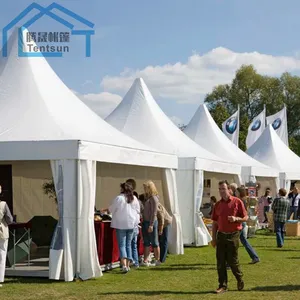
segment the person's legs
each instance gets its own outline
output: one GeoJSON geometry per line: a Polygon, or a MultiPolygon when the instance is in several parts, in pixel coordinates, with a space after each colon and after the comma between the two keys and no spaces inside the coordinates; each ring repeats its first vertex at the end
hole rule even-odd
{"type": "Polygon", "coordinates": [[[275,228],[276,237],[277,243],[277,247],[281,247],[283,246],[283,242],[282,238],[283,234],[283,227],[281,223],[281,222],[276,221],[274,222],[275,228]]]}
{"type": "Polygon", "coordinates": [[[216,251],[217,267],[218,273],[219,289],[223,288],[227,290],[227,281],[228,281],[227,277],[226,258],[227,249],[226,242],[226,236],[221,233],[218,233],[217,236],[216,247],[216,251]]]}
{"type": "Polygon", "coordinates": [[[158,238],[158,223],[156,219],[153,224],[153,232],[150,233],[150,239],[152,247],[153,247],[155,260],[158,261],[160,260],[160,250],[158,238]]]}
{"type": "Polygon", "coordinates": [[[135,229],[133,234],[133,238],[131,243],[132,255],[134,266],[137,267],[139,266],[139,258],[137,246],[138,232],[138,231],[139,230],[135,229]]]}
{"type": "Polygon", "coordinates": [[[116,234],[118,243],[120,260],[121,262],[122,270],[123,268],[124,272],[127,266],[127,262],[126,260],[127,256],[126,249],[126,230],[120,229],[116,229],[116,234]]]}
{"type": "Polygon", "coordinates": [[[142,224],[142,231],[144,246],[144,265],[148,263],[149,263],[150,245],[151,243],[150,238],[150,234],[148,233],[149,223],[150,222],[144,221],[142,224]]]}
{"type": "Polygon", "coordinates": [[[127,267],[129,270],[130,263],[133,259],[132,258],[132,249],[131,245],[133,237],[133,229],[128,229],[130,230],[126,230],[126,251],[127,257],[126,255],[127,261],[127,267]]]}
{"type": "Polygon", "coordinates": [[[285,223],[283,222],[280,223],[281,233],[282,245],[283,247],[284,241],[285,227],[285,223]]]}
{"type": "Polygon", "coordinates": [[[240,232],[237,232],[227,237],[227,250],[228,248],[227,255],[227,260],[231,268],[232,272],[236,278],[238,283],[238,288],[239,290],[243,289],[243,274],[241,270],[239,262],[238,255],[239,242],[240,232]]]}
{"type": "Polygon", "coordinates": [[[0,284],[4,282],[4,279],[6,264],[7,249],[8,245],[8,239],[0,239],[0,284]]]}
{"type": "Polygon", "coordinates": [[[252,263],[256,263],[259,262],[259,258],[252,246],[250,244],[247,238],[247,231],[246,233],[247,226],[243,224],[243,229],[240,234],[240,240],[242,244],[246,250],[252,260],[251,264],[252,263]]]}
{"type": "Polygon", "coordinates": [[[167,225],[169,226],[164,227],[162,235],[159,236],[160,255],[160,260],[163,264],[165,261],[167,256],[168,248],[168,239],[171,225],[167,225]]]}
{"type": "Polygon", "coordinates": [[[268,222],[267,213],[268,211],[269,213],[270,207],[268,206],[264,206],[264,214],[265,220],[264,221],[265,223],[268,222]]]}

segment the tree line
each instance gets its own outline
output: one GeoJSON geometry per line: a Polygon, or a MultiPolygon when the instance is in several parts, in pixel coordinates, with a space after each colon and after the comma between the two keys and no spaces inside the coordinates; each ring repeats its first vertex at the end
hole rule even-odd
{"type": "MultiPolygon", "coordinates": [[[[259,74],[253,65],[244,65],[237,70],[234,78],[230,84],[219,85],[214,88],[212,92],[206,95],[205,100],[212,116],[217,124],[221,128],[223,122],[235,112],[240,104],[240,127],[239,146],[244,152],[246,149],[246,139],[249,126],[253,118],[259,114],[266,105],[266,115],[268,116],[276,113],[282,109],[285,104],[287,108],[288,131],[289,137],[289,147],[298,155],[300,155],[300,77],[292,75],[288,73],[284,73],[279,77],[266,76],[259,74]]],[[[184,124],[180,129],[184,129],[184,124]]]]}

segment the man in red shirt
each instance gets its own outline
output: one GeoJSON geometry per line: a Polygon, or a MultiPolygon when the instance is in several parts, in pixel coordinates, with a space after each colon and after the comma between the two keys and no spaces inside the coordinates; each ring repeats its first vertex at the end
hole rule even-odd
{"type": "Polygon", "coordinates": [[[237,280],[237,286],[238,290],[242,290],[244,287],[244,283],[242,279],[243,275],[239,264],[238,255],[240,232],[242,229],[242,223],[247,220],[247,213],[243,203],[240,199],[233,196],[230,193],[229,185],[227,181],[221,181],[219,184],[219,192],[222,199],[216,203],[212,215],[213,225],[211,246],[216,247],[217,268],[218,270],[219,287],[216,291],[217,295],[227,291],[227,275],[226,262],[228,263],[233,273],[237,280]]]}

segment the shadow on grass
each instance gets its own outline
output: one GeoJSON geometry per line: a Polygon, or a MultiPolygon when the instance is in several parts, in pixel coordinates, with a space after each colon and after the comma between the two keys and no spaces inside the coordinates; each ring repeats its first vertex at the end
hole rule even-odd
{"type": "Polygon", "coordinates": [[[183,267],[167,267],[145,268],[139,268],[138,271],[189,271],[196,270],[194,271],[201,270],[216,270],[216,267],[206,267],[206,268],[198,266],[189,266],[187,265],[183,267]]]}
{"type": "Polygon", "coordinates": [[[6,284],[21,284],[50,284],[61,283],[62,281],[51,280],[47,278],[29,277],[31,278],[25,277],[7,277],[6,284]]]}
{"type": "Polygon", "coordinates": [[[289,257],[286,259],[291,259],[295,260],[300,259],[300,257],[289,257]]]}
{"type": "MultiPolygon", "coordinates": [[[[66,282],[63,280],[52,280],[47,278],[29,277],[6,277],[7,279],[6,278],[5,284],[61,284],[66,282]]],[[[78,279],[80,280],[75,280],[69,283],[78,283],[85,282],[85,281],[78,279]]],[[[87,281],[91,281],[96,280],[95,278],[92,278],[87,281]]],[[[125,274],[121,273],[119,274],[123,275],[125,274]]]]}
{"type": "Polygon", "coordinates": [[[269,247],[269,249],[272,248],[270,249],[274,248],[272,249],[277,249],[275,244],[275,247],[274,245],[270,246],[272,245],[269,246],[257,245],[253,246],[256,248],[267,249],[267,251],[269,247]]]}
{"type": "Polygon", "coordinates": [[[282,286],[268,286],[256,287],[250,290],[255,291],[263,291],[267,292],[282,291],[299,291],[300,289],[300,285],[286,285],[282,286]]]}
{"type": "Polygon", "coordinates": [[[166,266],[171,267],[179,267],[194,266],[216,266],[216,264],[212,264],[196,263],[189,263],[185,264],[170,264],[166,266]]]}
{"type": "Polygon", "coordinates": [[[192,292],[172,291],[168,290],[162,291],[163,290],[160,290],[156,291],[133,291],[113,292],[98,292],[97,295],[105,296],[118,295],[129,295],[127,296],[134,295],[151,296],[162,295],[194,295],[211,294],[215,294],[215,291],[210,291],[212,290],[206,291],[192,292]]]}
{"type": "Polygon", "coordinates": [[[289,249],[279,248],[276,248],[272,249],[265,249],[265,251],[270,251],[285,252],[299,252],[299,250],[297,249],[289,249]]]}

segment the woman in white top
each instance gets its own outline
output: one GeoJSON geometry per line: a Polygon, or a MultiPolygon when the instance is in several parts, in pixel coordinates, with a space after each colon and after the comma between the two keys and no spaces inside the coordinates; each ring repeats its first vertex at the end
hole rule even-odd
{"type": "MultiPolygon", "coordinates": [[[[2,283],[4,282],[4,278],[6,262],[7,250],[8,245],[9,233],[8,225],[12,223],[13,222],[13,218],[11,214],[10,210],[6,202],[0,200],[0,287],[2,287],[2,283]]],[[[2,188],[0,185],[0,195],[2,191],[2,188]]]]}
{"type": "Polygon", "coordinates": [[[115,198],[111,204],[108,209],[112,213],[112,218],[111,227],[116,229],[118,243],[121,262],[123,272],[127,273],[130,269],[129,265],[132,260],[132,253],[131,244],[133,237],[134,228],[139,224],[140,218],[140,207],[139,202],[133,194],[133,186],[129,183],[121,183],[121,191],[120,195],[115,198]]]}

